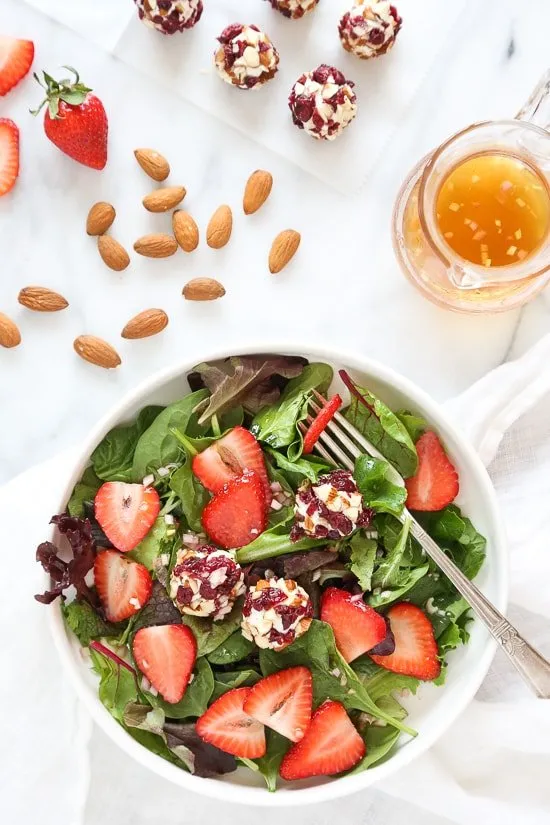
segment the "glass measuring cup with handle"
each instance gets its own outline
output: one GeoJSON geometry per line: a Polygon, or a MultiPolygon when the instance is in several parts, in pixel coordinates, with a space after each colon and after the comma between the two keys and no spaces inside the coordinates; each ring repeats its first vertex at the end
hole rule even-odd
{"type": "Polygon", "coordinates": [[[550,71],[549,69],[515,119],[476,123],[451,137],[417,165],[403,185],[398,196],[393,215],[393,237],[394,249],[405,275],[431,301],[445,308],[465,312],[501,312],[521,306],[540,292],[550,281],[550,222],[538,247],[524,258],[502,266],[486,266],[464,259],[452,249],[439,228],[437,210],[438,194],[451,172],[470,158],[487,154],[513,157],[535,173],[546,193],[550,211],[550,71]]]}

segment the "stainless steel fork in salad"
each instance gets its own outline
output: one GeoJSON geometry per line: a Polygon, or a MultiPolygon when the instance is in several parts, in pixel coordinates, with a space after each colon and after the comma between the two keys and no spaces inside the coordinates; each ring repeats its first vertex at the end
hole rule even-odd
{"type": "MultiPolygon", "coordinates": [[[[538,697],[550,699],[550,663],[526,641],[509,621],[463,573],[428,534],[405,507],[399,519],[404,524],[410,521],[410,532],[426,553],[437,565],[453,584],[504,651],[524,680],[538,697]]],[[[365,453],[377,459],[386,460],[379,450],[349,423],[344,416],[337,412],[316,443],[315,450],[328,462],[353,471],[357,457],[365,453]]],[[[323,396],[314,390],[315,399],[310,400],[311,413],[308,417],[309,424],[327,402],[323,396]]],[[[389,465],[388,477],[394,484],[405,486],[404,479],[394,467],[389,465]]]]}

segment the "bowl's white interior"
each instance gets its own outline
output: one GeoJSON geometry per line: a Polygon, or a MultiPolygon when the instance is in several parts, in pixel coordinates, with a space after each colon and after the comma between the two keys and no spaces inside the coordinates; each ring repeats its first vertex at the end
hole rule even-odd
{"type": "MultiPolygon", "coordinates": [[[[417,695],[405,701],[410,714],[408,723],[420,733],[412,742],[403,737],[398,751],[390,760],[359,775],[337,779],[311,780],[281,789],[275,794],[268,794],[262,780],[246,768],[221,779],[203,779],[194,777],[152,754],[129,737],[98,701],[96,678],[83,658],[77,640],[66,630],[58,607],[54,602],[50,612],[53,634],[63,662],[76,689],[97,723],[130,755],[160,775],[181,786],[215,798],[256,805],[287,805],[313,803],[358,791],[393,772],[427,749],[449,726],[473,696],[487,671],[494,651],[494,645],[478,622],[472,623],[470,644],[450,656],[447,681],[444,687],[437,688],[429,684],[423,685],[417,695]]],[[[506,551],[494,491],[485,469],[472,449],[447,419],[439,406],[408,380],[377,363],[350,355],[320,350],[278,347],[277,352],[307,356],[311,360],[324,360],[337,368],[346,367],[358,382],[369,388],[393,409],[408,408],[423,415],[440,435],[459,473],[461,489],[458,502],[477,527],[488,539],[487,561],[476,582],[499,609],[504,609],[507,590],[507,572],[506,551]]],[[[116,424],[131,419],[147,403],[171,403],[190,391],[185,377],[194,364],[184,363],[167,370],[144,383],[99,423],[82,447],[81,455],[67,484],[58,512],[63,510],[74,485],[87,464],[90,453],[108,430],[116,424]]],[[[206,353],[203,360],[225,357],[233,352],[206,353]]],[[[334,386],[341,391],[342,387],[337,377],[334,386]]],[[[248,353],[265,351],[251,348],[248,353]]]]}

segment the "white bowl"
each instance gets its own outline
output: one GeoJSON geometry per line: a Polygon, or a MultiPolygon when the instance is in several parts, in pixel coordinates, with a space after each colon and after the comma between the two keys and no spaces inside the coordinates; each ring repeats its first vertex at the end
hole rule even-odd
{"type": "MultiPolygon", "coordinates": [[[[487,672],[496,647],[479,621],[472,624],[469,644],[451,655],[446,683],[441,689],[429,684],[423,685],[417,695],[407,700],[410,725],[419,732],[414,741],[403,737],[398,750],[391,759],[360,774],[336,779],[318,779],[296,788],[283,786],[274,794],[268,793],[262,779],[244,767],[222,778],[207,779],[196,777],[154,755],[131,738],[100,703],[97,693],[97,680],[82,657],[77,640],[65,627],[58,603],[50,607],[51,628],[63,665],[79,696],[96,722],[112,740],[137,761],[180,787],[217,799],[243,804],[276,807],[317,803],[357,792],[392,774],[428,749],[447,730],[473,697],[487,672]]],[[[329,362],[336,370],[344,366],[363,385],[370,389],[394,409],[407,408],[423,415],[441,436],[460,476],[460,494],[458,502],[477,527],[487,538],[487,561],[476,581],[483,591],[501,611],[505,609],[507,594],[507,557],[504,537],[495,494],[489,476],[476,453],[448,419],[440,406],[414,384],[392,370],[368,358],[307,345],[302,348],[281,346],[269,350],[288,355],[302,355],[312,360],[329,362]]],[[[112,427],[133,417],[143,406],[153,403],[170,403],[190,392],[185,378],[197,361],[180,363],[153,376],[128,395],[101,420],[83,444],[59,505],[58,512],[62,512],[95,447],[112,427]]],[[[215,360],[237,352],[202,352],[202,360],[215,360]]],[[[247,348],[246,354],[266,352],[260,348],[247,348]]]]}

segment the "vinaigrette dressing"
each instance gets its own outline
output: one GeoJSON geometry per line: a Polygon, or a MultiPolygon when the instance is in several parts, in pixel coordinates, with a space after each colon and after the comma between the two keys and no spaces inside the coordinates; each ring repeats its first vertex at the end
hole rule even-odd
{"type": "Polygon", "coordinates": [[[546,237],[550,226],[550,193],[544,179],[529,165],[514,155],[495,153],[473,155],[453,168],[443,182],[437,194],[435,208],[438,228],[445,241],[457,255],[475,264],[487,267],[500,267],[521,262],[538,249],[546,237]]]}

